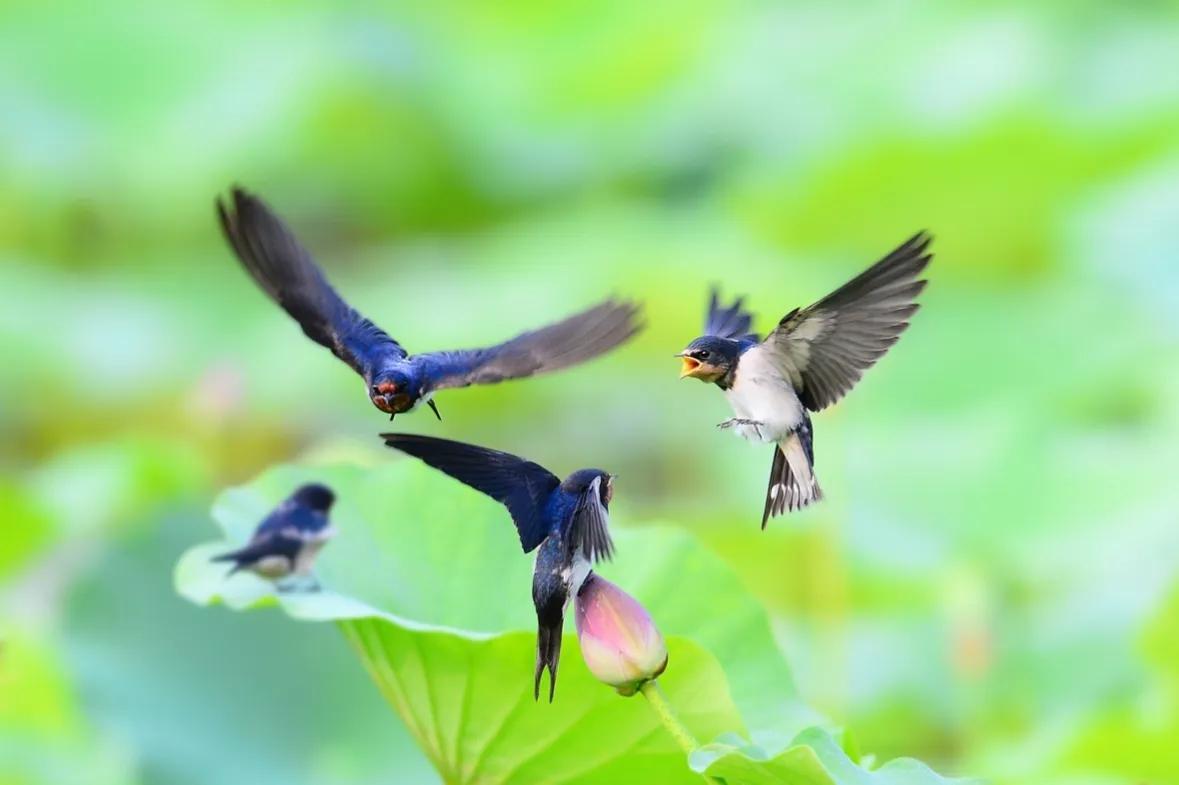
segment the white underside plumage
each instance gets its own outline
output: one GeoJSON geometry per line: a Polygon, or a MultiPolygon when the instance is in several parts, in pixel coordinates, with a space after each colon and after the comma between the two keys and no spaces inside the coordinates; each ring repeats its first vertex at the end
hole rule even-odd
{"type": "Polygon", "coordinates": [[[571,564],[563,573],[562,578],[567,581],[568,589],[565,604],[566,608],[580,590],[591,570],[591,563],[584,557],[582,549],[578,548],[571,564]]]}
{"type": "Polygon", "coordinates": [[[248,569],[261,577],[273,580],[283,578],[291,574],[292,570],[291,562],[286,556],[278,555],[270,555],[262,558],[251,565],[248,569]]]}
{"type": "MultiPolygon", "coordinates": [[[[590,561],[585,557],[583,548],[578,547],[574,552],[572,560],[567,566],[555,568],[551,571],[559,577],[566,590],[566,594],[564,606],[567,607],[580,590],[592,568],[590,561]]],[[[538,548],[536,559],[539,558],[540,552],[538,548]]]]}
{"type": "Polygon", "coordinates": [[[805,411],[792,385],[773,363],[770,355],[762,346],[750,349],[741,355],[732,386],[724,392],[737,418],[752,420],[762,424],[758,427],[739,426],[734,429],[740,436],[749,440],[778,443],[794,432],[803,421],[805,411]]]}
{"type": "Polygon", "coordinates": [[[760,345],[742,353],[734,374],[733,383],[725,394],[737,418],[752,421],[757,424],[739,424],[732,429],[746,440],[776,444],[786,458],[784,470],[771,475],[768,495],[771,501],[782,499],[781,506],[787,509],[797,509],[821,498],[821,491],[798,431],[806,425],[806,411],[793,386],[773,360],[772,354],[760,345]]]}
{"type": "Polygon", "coordinates": [[[419,396],[414,402],[410,408],[406,413],[415,411],[416,410],[423,405],[427,404],[434,397],[434,391],[431,390],[419,396]]]}

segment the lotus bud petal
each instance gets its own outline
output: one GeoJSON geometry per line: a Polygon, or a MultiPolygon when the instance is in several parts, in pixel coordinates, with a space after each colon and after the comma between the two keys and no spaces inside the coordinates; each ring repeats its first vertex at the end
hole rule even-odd
{"type": "Polygon", "coordinates": [[[659,676],[666,668],[668,656],[664,639],[641,604],[615,584],[591,573],[584,582],[576,598],[576,628],[584,661],[593,675],[625,696],[633,695],[644,683],[659,676]]]}

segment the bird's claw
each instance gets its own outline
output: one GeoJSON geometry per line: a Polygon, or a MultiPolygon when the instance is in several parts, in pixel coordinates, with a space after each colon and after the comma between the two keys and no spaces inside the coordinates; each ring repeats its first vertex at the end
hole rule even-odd
{"type": "Polygon", "coordinates": [[[751,419],[741,418],[731,418],[718,424],[717,427],[722,430],[736,428],[751,428],[757,435],[759,439],[762,438],[761,428],[765,423],[751,419]]]}

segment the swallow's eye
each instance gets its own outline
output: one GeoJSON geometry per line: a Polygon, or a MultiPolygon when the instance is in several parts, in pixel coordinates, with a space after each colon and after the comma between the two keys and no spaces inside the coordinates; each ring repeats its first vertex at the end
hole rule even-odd
{"type": "Polygon", "coordinates": [[[691,357],[694,359],[702,361],[707,359],[709,354],[708,352],[700,350],[692,352],[691,357]]]}

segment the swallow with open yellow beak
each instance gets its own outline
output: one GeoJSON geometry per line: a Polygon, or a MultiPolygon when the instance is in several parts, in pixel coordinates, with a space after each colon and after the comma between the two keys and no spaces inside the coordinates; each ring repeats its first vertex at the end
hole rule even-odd
{"type": "Polygon", "coordinates": [[[805,506],[822,498],[822,491],[815,476],[811,412],[817,412],[840,400],[898,339],[919,307],[915,300],[928,282],[918,277],[931,261],[930,236],[923,232],[915,235],[868,269],[809,307],[789,311],[763,341],[751,331],[752,319],[739,297],[730,307],[721,307],[715,289],[710,298],[704,335],[693,340],[678,356],[682,361],[680,378],[695,378],[723,389],[736,416],[718,425],[747,439],[776,445],[761,523],[763,530],[769,518],[805,506]]]}

